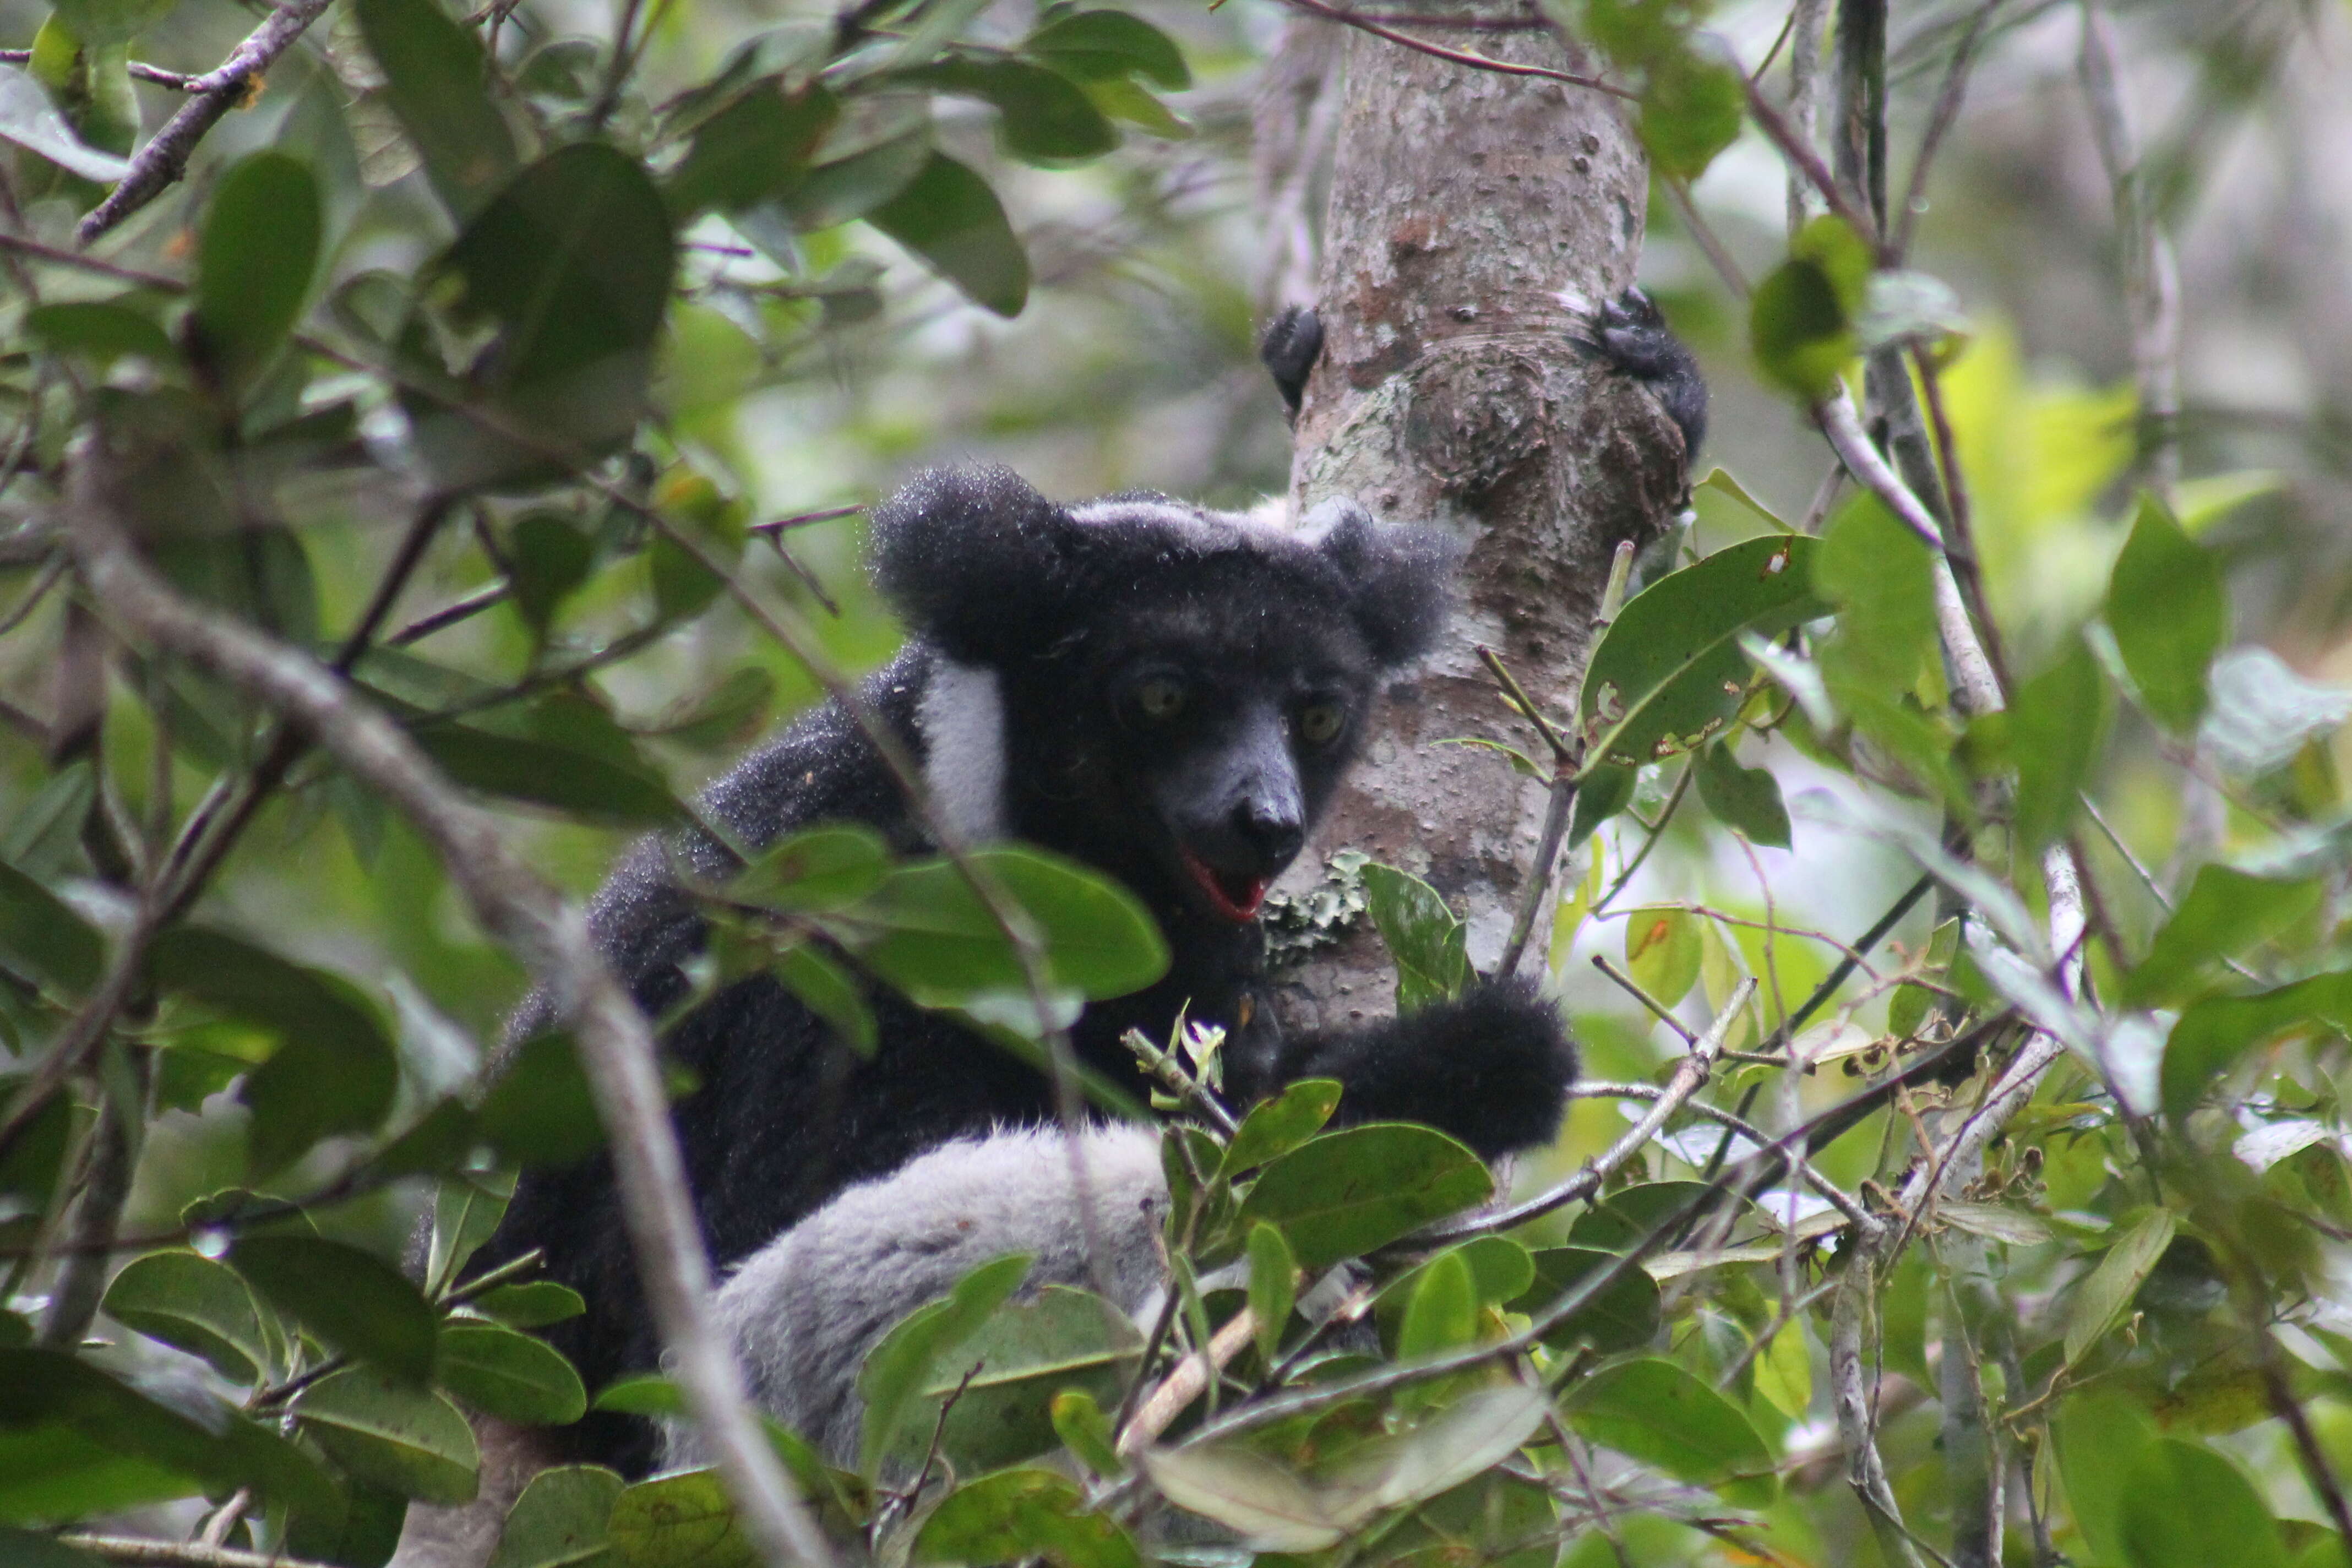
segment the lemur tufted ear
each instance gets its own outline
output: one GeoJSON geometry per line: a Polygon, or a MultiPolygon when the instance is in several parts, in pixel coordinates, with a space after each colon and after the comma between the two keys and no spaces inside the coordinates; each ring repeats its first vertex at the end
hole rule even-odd
{"type": "Polygon", "coordinates": [[[870,559],[875,584],[917,632],[961,662],[996,663],[1013,646],[1038,644],[1037,614],[1067,596],[1067,538],[1076,526],[1066,510],[1052,503],[1009,468],[992,466],[926,471],[872,513],[870,559]]]}
{"type": "Polygon", "coordinates": [[[1349,612],[1377,660],[1386,668],[1401,668],[1430,649],[1446,624],[1452,605],[1454,572],[1464,551],[1452,537],[1429,527],[1377,524],[1362,507],[1350,500],[1337,499],[1321,502],[1306,516],[1302,531],[1312,539],[1319,534],[1318,549],[1350,585],[1349,612]]]}

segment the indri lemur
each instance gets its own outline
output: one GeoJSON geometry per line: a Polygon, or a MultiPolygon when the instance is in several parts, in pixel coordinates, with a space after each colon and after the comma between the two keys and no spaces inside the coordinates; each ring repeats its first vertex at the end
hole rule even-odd
{"type": "MultiPolygon", "coordinates": [[[[1119,1037],[1131,1026],[1163,1039],[1179,1014],[1226,1028],[1226,1092],[1238,1107],[1302,1076],[1341,1080],[1340,1121],[1402,1119],[1433,1123],[1488,1156],[1548,1142],[1557,1128],[1575,1060],[1553,1007],[1517,983],[1478,982],[1458,1001],[1364,1027],[1285,1037],[1268,1004],[1258,910],[1268,885],[1294,858],[1352,758],[1381,680],[1423,654],[1443,626],[1454,546],[1433,531],[1379,525],[1352,502],[1326,503],[1296,532],[1140,493],[1062,508],[1002,468],[924,475],[873,515],[872,571],[913,634],[906,651],[863,686],[866,701],[919,759],[936,809],[967,838],[1024,838],[1097,867],[1131,888],[1159,920],[1172,953],[1168,974],[1142,993],[1087,1006],[1071,1035],[1080,1058],[1115,1079],[1136,1079],[1119,1037]]],[[[952,1142],[1052,1119],[1051,1089],[1038,1072],[949,1019],[874,989],[879,1047],[862,1059],[775,981],[758,976],[730,984],[672,1029],[667,1047],[700,1082],[674,1112],[708,1245],[721,1268],[742,1261],[840,1194],[952,1142]]],[[[582,1291],[588,1313],[548,1331],[593,1387],[657,1360],[606,1160],[528,1173],[475,1270],[543,1247],[548,1275],[582,1291]]],[[[921,827],[872,747],[838,703],[824,704],[711,787],[704,807],[749,847],[824,819],[868,823],[908,853],[929,848],[921,827]]],[[[640,1005],[656,1016],[684,995],[704,924],[667,868],[673,853],[703,876],[727,869],[718,846],[691,837],[641,847],[615,873],[591,911],[599,943],[640,1005]]],[[[571,1434],[573,1453],[638,1471],[656,1456],[649,1426],[593,1414],[571,1434]]],[[[1292,405],[1320,342],[1310,315],[1307,350],[1265,356],[1292,405]]],[[[1600,347],[1647,381],[1651,368],[1602,338],[1600,347]]],[[[740,1324],[750,1277],[730,1290],[740,1324]]],[[[546,1021],[527,1008],[518,1034],[546,1021]]]]}

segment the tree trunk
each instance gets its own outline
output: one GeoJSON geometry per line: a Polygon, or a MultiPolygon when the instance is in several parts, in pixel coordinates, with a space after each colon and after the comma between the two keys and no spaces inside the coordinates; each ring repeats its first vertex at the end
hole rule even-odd
{"type": "MultiPolygon", "coordinates": [[[[1467,543],[1455,625],[1418,678],[1392,686],[1360,767],[1286,890],[1297,897],[1319,881],[1333,852],[1349,847],[1424,877],[1467,919],[1470,958],[1484,972],[1498,957],[1528,875],[1547,791],[1489,748],[1439,744],[1465,736],[1508,741],[1547,763],[1528,727],[1507,711],[1475,654],[1489,645],[1554,718],[1568,721],[1615,545],[1650,540],[1675,510],[1685,484],[1680,435],[1647,392],[1576,348],[1577,309],[1610,300],[1632,282],[1643,232],[1647,164],[1613,98],[1557,80],[1483,71],[1351,32],[1318,301],[1327,337],[1298,420],[1292,483],[1293,516],[1330,495],[1351,495],[1381,519],[1436,522],[1467,543]]],[[[1363,921],[1336,945],[1313,953],[1286,978],[1285,1013],[1297,1027],[1381,1015],[1393,1006],[1389,963],[1363,921]]],[[[1446,31],[1434,36],[1493,57],[1566,69],[1582,67],[1547,32],[1446,31]]]]}

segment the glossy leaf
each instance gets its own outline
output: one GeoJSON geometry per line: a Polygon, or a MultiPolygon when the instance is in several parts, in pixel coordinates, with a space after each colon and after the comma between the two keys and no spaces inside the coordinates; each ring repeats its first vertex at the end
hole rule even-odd
{"type": "Polygon", "coordinates": [[[1015,1254],[980,1266],[960,1280],[948,1296],[915,1310],[893,1328],[869,1352],[858,1378],[858,1391],[866,1405],[860,1450],[860,1471],[873,1476],[919,1400],[933,1365],[969,1339],[1024,1279],[1031,1260],[1026,1255],[1015,1254]]]}
{"type": "Polygon", "coordinates": [[[1083,1490],[1068,1478],[1046,1469],[1006,1469],[964,1485],[942,1500],[925,1521],[914,1542],[915,1559],[982,1565],[1042,1559],[1060,1568],[1139,1568],[1141,1560],[1133,1542],[1112,1519],[1088,1509],[1083,1490]]]}
{"type": "Polygon", "coordinates": [[[938,1352],[922,1381],[919,1398],[900,1417],[898,1458],[918,1463],[933,1430],[939,1430],[941,1453],[965,1473],[1024,1460],[1053,1450],[1057,1441],[1050,1410],[1055,1394],[1073,1388],[1116,1405],[1144,1348],[1141,1333],[1124,1313],[1088,1291],[1050,1284],[1023,1297],[1000,1302],[966,1339],[938,1352]]]}
{"type": "Polygon", "coordinates": [[[1703,953],[1699,918],[1682,909],[1639,909],[1629,911],[1625,923],[1624,953],[1629,976],[1664,1007],[1677,1005],[1698,981],[1703,953]]]}
{"type": "Polygon", "coordinates": [[[1117,1452],[1110,1420],[1097,1401],[1084,1390],[1064,1389],[1054,1394],[1049,1409],[1054,1430],[1067,1448],[1098,1476],[1108,1478],[1121,1475],[1127,1467],[1117,1452]]]}
{"type": "Polygon", "coordinates": [[[2158,499],[2146,495],[2110,578],[2105,619],[2143,706],[2160,723],[2176,731],[2193,731],[2207,705],[2207,670],[2227,637],[2228,609],[2221,572],[2211,553],[2190,539],[2158,499]]]}
{"type": "Polygon", "coordinates": [[[439,1394],[395,1381],[373,1369],[354,1368],[331,1374],[299,1394],[290,1408],[304,1432],[356,1477],[424,1502],[450,1504],[470,1501],[476,1493],[479,1455],[473,1431],[459,1411],[439,1394]]]}
{"type": "Polygon", "coordinates": [[[1315,1552],[1337,1543],[1346,1531],[1331,1507],[1286,1467],[1261,1456],[1238,1450],[1192,1448],[1146,1451],[1140,1458],[1154,1485],[1171,1503],[1236,1531],[1254,1551],[1297,1553],[1315,1552]]]}
{"type": "Polygon", "coordinates": [[[1811,220],[1791,243],[1790,258],[1758,283],[1750,300],[1749,330],[1752,353],[1766,377],[1811,404],[1830,393],[1856,347],[1856,324],[1864,308],[1874,260],[1867,244],[1839,218],[1826,215],[1811,220]]]}
{"type": "MultiPolygon", "coordinates": [[[[1587,1342],[1604,1355],[1651,1344],[1660,1325],[1662,1310],[1658,1287],[1646,1271],[1632,1267],[1622,1270],[1595,1297],[1545,1332],[1545,1342],[1559,1349],[1587,1342]]],[[[1612,1268],[1619,1261],[1616,1254],[1581,1245],[1539,1249],[1533,1253],[1534,1283],[1510,1307],[1531,1317],[1544,1312],[1602,1271],[1612,1268]]]]}
{"type": "Polygon", "coordinates": [[[1137,73],[1165,90],[1181,90],[1192,85],[1192,74],[1176,43],[1153,25],[1130,13],[1109,10],[1074,11],[1056,17],[1031,35],[1022,45],[1023,51],[1044,59],[1058,70],[1085,81],[1137,73]]]}
{"type": "Polygon", "coordinates": [[[1264,1164],[1302,1144],[1323,1128],[1343,1097],[1340,1083],[1328,1079],[1308,1079],[1292,1082],[1278,1095],[1254,1106],[1243,1120],[1226,1151],[1221,1169],[1227,1175],[1238,1174],[1264,1164]]]}
{"type": "Polygon", "coordinates": [[[132,1330],[199,1357],[231,1384],[252,1384],[274,1361],[256,1303],[245,1280],[226,1266],[191,1251],[167,1250],[147,1254],[128,1264],[110,1284],[101,1305],[107,1314],[132,1330]]]}
{"type": "Polygon", "coordinates": [[[1281,1342],[1294,1306],[1299,1272],[1296,1259],[1278,1228],[1262,1220],[1251,1227],[1245,1246],[1248,1265],[1247,1300],[1256,1322],[1256,1342],[1261,1360],[1270,1368],[1276,1364],[1281,1342]]]}
{"type": "Polygon", "coordinates": [[[2076,1287],[2065,1322],[2064,1364],[2073,1366],[2121,1320],[2175,1235],[2176,1222],[2169,1211],[2159,1208],[2151,1211],[2111,1247],[2095,1269],[2076,1287]]]}
{"type": "Polygon", "coordinates": [[[436,1383],[466,1404],[486,1415],[524,1426],[563,1426],[579,1419],[586,1408],[586,1394],[578,1375],[562,1356],[541,1341],[497,1324],[459,1321],[442,1324],[437,1335],[436,1383]]]}
{"type": "Polygon", "coordinates": [[[835,1030],[836,1035],[860,1055],[871,1058],[877,1046],[877,1024],[861,985],[833,960],[807,946],[796,946],[781,954],[770,970],[775,978],[835,1030]]]}
{"type": "Polygon", "coordinates": [[[613,1504],[608,1532],[621,1562],[632,1568],[751,1568],[760,1558],[737,1521],[731,1502],[714,1470],[696,1469],[656,1478],[626,1487],[613,1504]]]}
{"type": "Polygon", "coordinates": [[[13,64],[0,63],[0,136],[83,178],[103,184],[118,182],[129,172],[128,161],[84,142],[36,79],[13,64]]]}
{"type": "Polygon", "coordinates": [[[1768,1504],[1777,1490],[1770,1453],[1746,1415],[1712,1387],[1673,1362],[1646,1358],[1605,1366],[1573,1387],[1565,1404],[1570,1423],[1582,1436],[1655,1467],[1676,1479],[1717,1489],[1728,1500],[1748,1507],[1768,1504]]]}
{"type": "Polygon", "coordinates": [[[1742,634],[1770,635],[1830,613],[1811,584],[1811,540],[1774,534],[1743,542],[1659,580],[1627,603],[1604,634],[1591,659],[1583,688],[1580,721],[1591,745],[1589,768],[1605,761],[1633,767],[1702,743],[1727,723],[1738,709],[1748,680],[1748,663],[1738,646],[1742,634]]]}
{"type": "Polygon", "coordinates": [[[98,931],[37,880],[0,860],[0,965],[65,997],[80,994],[97,983],[104,966],[107,946],[98,931]]]}
{"type": "Polygon", "coordinates": [[[963,164],[935,152],[907,188],[866,214],[867,222],[921,258],[974,302],[1007,318],[1019,314],[1027,300],[1031,276],[1025,252],[1013,231],[999,200],[982,179],[963,164]]]}
{"type": "Polygon", "coordinates": [[[2208,997],[2189,1006],[2175,1023],[2167,1040],[2160,1069],[2161,1097],[2167,1114],[2184,1120],[2199,1103],[2208,1085],[2250,1048],[2286,1029],[2321,1025],[2337,1030],[2352,1029],[2352,973],[2332,972],[2254,994],[2208,997]]]}
{"type": "Polygon", "coordinates": [[[1790,824],[1776,779],[1769,769],[1741,767],[1734,754],[1734,742],[1728,739],[1703,749],[1697,756],[1696,783],[1702,801],[1721,823],[1744,834],[1754,844],[1786,849],[1790,846],[1790,824]]]}
{"type": "Polygon", "coordinates": [[[486,1568],[589,1568],[610,1551],[609,1521],[625,1483],[617,1473],[601,1467],[581,1465],[547,1468],[533,1477],[511,1507],[486,1568]]]}
{"type": "Polygon", "coordinates": [[[999,140],[1008,155],[1049,165],[1096,158],[1118,145],[1118,134],[1084,90],[1067,77],[1042,66],[1006,57],[953,56],[901,74],[905,80],[985,100],[999,111],[999,140]]]}
{"type": "MultiPolygon", "coordinates": [[[[898,866],[856,914],[875,933],[859,943],[859,957],[877,973],[924,1005],[953,1004],[984,992],[1025,994],[1025,979],[1014,948],[956,867],[942,859],[898,866]]],[[[1148,913],[1132,896],[1094,871],[1028,848],[997,847],[975,851],[970,858],[1034,923],[1045,949],[1047,972],[1052,984],[1097,998],[1125,994],[1157,979],[1168,963],[1167,947],[1148,913]]]]}
{"type": "Polygon", "coordinates": [[[2200,867],[2188,892],[2150,942],[2147,956],[2126,979],[2123,1000],[2131,1006],[2158,1005],[2192,994],[2201,978],[2223,959],[2247,955],[2315,913],[2324,892],[2319,880],[2264,879],[2214,863],[2200,867]]]}
{"type": "Polygon", "coordinates": [[[243,1237],[229,1249],[228,1263],[270,1301],[331,1348],[373,1363],[394,1377],[419,1384],[433,1374],[436,1349],[434,1311],[400,1271],[368,1252],[346,1243],[301,1234],[243,1237]]]}
{"type": "Polygon", "coordinates": [[[841,100],[819,83],[787,95],[777,81],[760,83],[698,126],[686,157],[669,176],[665,188],[671,207],[682,219],[708,207],[734,210],[751,206],[781,192],[805,174],[810,159],[841,116],[841,100]]]}
{"type": "Polygon", "coordinates": [[[2090,780],[2103,751],[2111,705],[2105,680],[2087,646],[2074,638],[2052,667],[2018,687],[2008,714],[2009,738],[2018,773],[2015,826],[2020,851],[2035,852],[2065,832],[2077,814],[2079,793],[2090,780]]]}
{"type": "Polygon", "coordinates": [[[1396,1006],[1402,1014],[1458,996],[1471,977],[1465,927],[1434,889],[1422,879],[1376,861],[1362,867],[1362,878],[1370,911],[1397,966],[1396,1006]]]}
{"type": "Polygon", "coordinates": [[[223,175],[210,203],[198,245],[193,322],[198,361],[233,392],[241,392],[268,365],[302,313],[317,268],[323,221],[318,185],[307,163],[284,153],[263,150],[242,158],[223,175]]]}
{"type": "Polygon", "coordinates": [[[2124,1491],[2119,1526],[2126,1559],[2135,1568],[2205,1568],[2226,1562],[2233,1568],[2285,1568],[2288,1559],[2278,1529],[2255,1486],[2232,1462],[2201,1445],[2162,1436],[2140,1449],[2133,1460],[2129,1485],[2124,1491]]]}
{"type": "Polygon", "coordinates": [[[431,0],[357,0],[356,16],[368,47],[387,78],[386,97],[402,127],[421,155],[427,178],[450,213],[462,221],[480,209],[519,163],[513,135],[486,90],[489,62],[474,32],[450,18],[431,0]]]}
{"type": "Polygon", "coordinates": [[[769,909],[802,913],[819,912],[845,908],[878,889],[890,867],[889,852],[879,835],[867,827],[829,824],[791,834],[761,853],[730,885],[731,897],[769,909]]]}
{"type": "Polygon", "coordinates": [[[277,1033],[280,1041],[265,1064],[248,1078],[241,1095],[254,1113],[248,1143],[253,1173],[264,1176],[283,1168],[326,1135],[373,1129],[389,1112],[398,1083],[398,1054],[374,1009],[338,976],[300,967],[226,931],[183,924],[162,932],[149,949],[148,973],[161,988],[188,995],[277,1033]]]}
{"type": "Polygon", "coordinates": [[[533,1280],[501,1286],[470,1300],[469,1306],[516,1329],[531,1329],[577,1317],[585,1310],[584,1300],[571,1288],[551,1280],[533,1280]]]}
{"type": "Polygon", "coordinates": [[[1241,1210],[1244,1224],[1264,1220],[1279,1226],[1302,1268],[1315,1270],[1369,1251],[1432,1221],[1484,1201],[1493,1194],[1493,1180],[1473,1152],[1433,1128],[1398,1123],[1369,1123],[1322,1135],[1269,1164],[1250,1190],[1241,1210]]]}
{"type": "Polygon", "coordinates": [[[1449,1249],[1420,1270],[1404,1313],[1396,1352],[1401,1360],[1421,1359],[1465,1346],[1475,1340],[1478,1303],[1470,1268],[1459,1249],[1449,1249]]]}

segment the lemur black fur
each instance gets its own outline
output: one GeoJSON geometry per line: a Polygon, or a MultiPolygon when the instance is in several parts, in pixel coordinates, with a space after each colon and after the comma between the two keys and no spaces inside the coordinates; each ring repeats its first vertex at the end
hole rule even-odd
{"type": "MultiPolygon", "coordinates": [[[[1695,357],[1667,326],[1656,304],[1643,290],[1633,287],[1593,314],[1590,330],[1574,335],[1573,342],[1598,353],[1614,368],[1645,384],[1683,433],[1686,461],[1695,464],[1706,434],[1708,392],[1695,357]]],[[[1324,331],[1318,313],[1308,306],[1286,307],[1269,323],[1260,340],[1259,353],[1284,401],[1286,417],[1296,424],[1307,383],[1324,345],[1324,331]]]]}
{"type": "MultiPolygon", "coordinates": [[[[1164,1039],[1179,1014],[1227,1028],[1226,1092],[1238,1108],[1302,1076],[1341,1080],[1341,1120],[1406,1119],[1436,1124],[1487,1156],[1550,1140],[1575,1063],[1555,1009],[1517,984],[1479,983],[1458,1001],[1364,1028],[1284,1037],[1268,1001],[1264,936],[1255,918],[1266,884],[1293,859],[1353,757],[1381,680],[1421,655],[1444,625],[1454,546],[1434,531],[1380,526],[1352,503],[1328,503],[1295,532],[1143,494],[1063,508],[1001,468],[925,475],[874,514],[873,573],[914,634],[904,653],[864,685],[865,700],[919,759],[941,814],[966,837],[1024,838],[1101,868],[1138,893],[1160,923],[1173,955],[1166,977],[1136,994],[1087,1006],[1072,1036],[1088,1066],[1141,1088],[1119,1035],[1135,1026],[1164,1039]]],[[[676,1025],[666,1047],[700,1082],[674,1111],[706,1240],[722,1268],[745,1258],[850,1185],[886,1174],[951,1140],[1050,1119],[1052,1097],[1040,1073],[953,1022],[874,988],[879,1047],[863,1059],[779,984],[760,976],[733,984],[676,1025]]],[[[528,1171],[475,1271],[542,1247],[549,1276],[582,1291],[589,1311],[548,1331],[593,1387],[657,1361],[607,1161],[601,1156],[572,1167],[528,1171]]],[[[704,809],[750,847],[824,819],[866,822],[908,853],[928,848],[925,835],[867,741],[837,703],[826,703],[747,759],[709,791],[704,809]]],[[[682,998],[705,924],[668,869],[671,854],[707,876],[728,868],[717,846],[693,837],[642,847],[617,870],[591,910],[596,939],[642,1007],[656,1017],[682,998]]],[[[572,1452],[635,1472],[655,1458],[650,1426],[593,1414],[572,1433],[572,1452]]],[[[543,1005],[518,1019],[518,1034],[544,1025],[543,1005]]]]}

